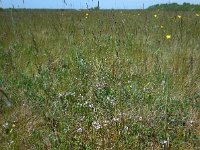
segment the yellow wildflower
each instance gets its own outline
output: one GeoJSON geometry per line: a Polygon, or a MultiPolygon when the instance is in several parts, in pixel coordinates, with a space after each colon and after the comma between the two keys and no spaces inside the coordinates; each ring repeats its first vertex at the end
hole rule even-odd
{"type": "Polygon", "coordinates": [[[166,35],[166,39],[171,39],[171,35],[166,35]]]}
{"type": "Polygon", "coordinates": [[[87,16],[90,14],[86,13],[86,17],[87,16]]]}
{"type": "Polygon", "coordinates": [[[157,18],[157,16],[158,15],[154,14],[154,17],[157,18]]]}
{"type": "Polygon", "coordinates": [[[161,24],[160,28],[164,28],[163,24],[162,26],[161,24]]]}
{"type": "Polygon", "coordinates": [[[196,13],[196,16],[199,17],[200,15],[196,13]]]}
{"type": "Polygon", "coordinates": [[[183,17],[180,15],[176,16],[180,19],[183,17]]]}

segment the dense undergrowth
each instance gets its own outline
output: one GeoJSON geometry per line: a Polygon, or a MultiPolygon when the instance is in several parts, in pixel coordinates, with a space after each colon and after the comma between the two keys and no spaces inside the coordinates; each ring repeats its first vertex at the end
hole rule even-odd
{"type": "Polygon", "coordinates": [[[10,109],[2,106],[0,116],[0,149],[121,149],[199,149],[200,131],[199,123],[200,97],[200,18],[198,12],[133,11],[47,11],[21,11],[7,10],[0,13],[0,86],[7,92],[13,105],[10,109]]]}

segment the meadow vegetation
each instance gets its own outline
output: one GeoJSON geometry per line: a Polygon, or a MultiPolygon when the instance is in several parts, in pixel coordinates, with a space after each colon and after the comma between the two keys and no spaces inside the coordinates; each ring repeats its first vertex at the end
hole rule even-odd
{"type": "MultiPolygon", "coordinates": [[[[200,149],[200,143],[200,68],[200,12],[168,12],[156,10],[132,11],[44,11],[23,10],[19,11],[10,9],[0,12],[0,85],[8,95],[12,104],[11,108],[4,106],[0,108],[0,149],[83,149],[88,150],[103,149],[200,149]]],[[[6,104],[1,101],[1,106],[6,104]]]]}

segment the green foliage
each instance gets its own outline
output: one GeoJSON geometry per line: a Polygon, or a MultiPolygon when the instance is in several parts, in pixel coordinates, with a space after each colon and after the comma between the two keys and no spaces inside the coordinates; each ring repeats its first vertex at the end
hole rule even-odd
{"type": "Polygon", "coordinates": [[[14,107],[0,111],[0,149],[121,149],[198,149],[199,139],[199,117],[200,107],[199,103],[200,71],[200,55],[199,51],[200,29],[199,14],[194,12],[158,11],[81,11],[52,11],[26,10],[14,11],[6,10],[0,13],[0,85],[10,97],[14,107]],[[172,35],[167,40],[166,35],[172,35]]]}
{"type": "Polygon", "coordinates": [[[187,3],[183,3],[182,5],[175,3],[171,3],[167,4],[157,4],[149,7],[148,9],[154,10],[156,9],[174,11],[200,11],[200,5],[198,5],[187,3]]]}

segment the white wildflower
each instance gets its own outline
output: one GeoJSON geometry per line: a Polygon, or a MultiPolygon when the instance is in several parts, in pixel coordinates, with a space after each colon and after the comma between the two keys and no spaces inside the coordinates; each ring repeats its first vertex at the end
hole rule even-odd
{"type": "Polygon", "coordinates": [[[12,140],[7,143],[10,145],[14,143],[15,142],[12,140]]]}
{"type": "Polygon", "coordinates": [[[58,98],[60,98],[64,96],[64,94],[62,93],[58,93],[58,98]]]}
{"type": "Polygon", "coordinates": [[[166,140],[162,140],[161,142],[160,140],[160,144],[164,147],[165,144],[167,144],[167,141],[166,140]]]}
{"type": "Polygon", "coordinates": [[[82,128],[78,128],[77,131],[77,132],[82,133],[83,131],[83,129],[82,128]]]}
{"type": "Polygon", "coordinates": [[[91,108],[95,108],[93,106],[93,104],[92,104],[87,105],[91,108]]]}
{"type": "Polygon", "coordinates": [[[92,126],[97,130],[101,128],[101,124],[100,126],[99,122],[95,121],[93,123],[92,121],[92,126]]]}
{"type": "Polygon", "coordinates": [[[113,118],[112,121],[117,122],[119,121],[119,118],[113,118]]]}
{"type": "Polygon", "coordinates": [[[124,129],[125,132],[127,132],[129,128],[127,127],[129,126],[125,126],[124,129]]]}
{"type": "Polygon", "coordinates": [[[139,117],[139,121],[142,121],[143,118],[141,117],[139,117]]]}
{"type": "Polygon", "coordinates": [[[163,144],[166,144],[167,142],[168,141],[164,140],[159,143],[163,144]]]}
{"type": "Polygon", "coordinates": [[[4,128],[8,128],[9,126],[8,122],[4,123],[3,126],[4,128]]]}

